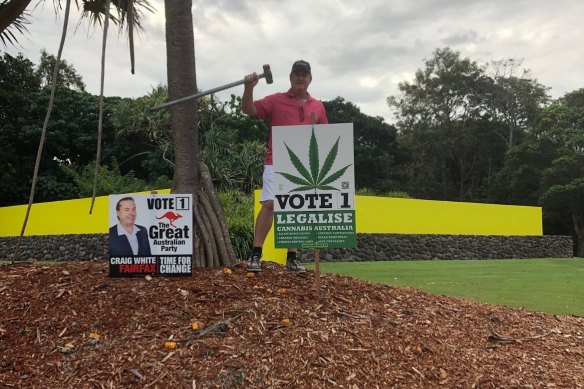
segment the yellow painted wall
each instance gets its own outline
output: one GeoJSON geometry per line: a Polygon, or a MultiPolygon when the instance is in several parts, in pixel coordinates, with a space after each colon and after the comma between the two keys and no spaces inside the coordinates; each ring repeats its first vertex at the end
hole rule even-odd
{"type": "MultiPolygon", "coordinates": [[[[96,198],[92,214],[89,214],[91,198],[33,204],[30,213],[24,236],[37,235],[87,234],[98,233],[107,233],[109,228],[109,196],[100,196],[96,198]]],[[[0,236],[19,236],[21,231],[26,211],[27,205],[0,208],[0,236]]],[[[171,193],[169,189],[157,191],[161,194],[171,193]]],[[[147,191],[138,193],[151,193],[147,191]]]]}
{"type": "Polygon", "coordinates": [[[357,231],[361,233],[380,233],[425,234],[481,235],[542,235],[542,207],[515,206],[479,203],[458,202],[357,196],[356,201],[357,216],[356,217],[357,231]]]}
{"type": "MultiPolygon", "coordinates": [[[[364,233],[438,234],[485,235],[542,235],[542,209],[538,207],[515,206],[441,201],[356,196],[356,216],[357,232],[364,233]]],[[[96,198],[93,214],[89,214],[91,198],[33,204],[25,235],[77,234],[108,233],[108,215],[109,199],[107,195],[96,198]]],[[[26,211],[25,205],[0,208],[0,236],[19,236],[26,211]]],[[[264,245],[264,259],[281,263],[285,261],[286,249],[274,249],[273,228],[269,234],[264,245]]],[[[260,190],[255,192],[255,216],[259,211],[260,190]]],[[[170,193],[169,189],[157,191],[162,194],[170,193]]]]}
{"type": "MultiPolygon", "coordinates": [[[[489,204],[440,201],[362,196],[356,196],[356,228],[358,233],[438,234],[467,235],[543,235],[541,207],[514,206],[489,204]]],[[[273,228],[266,239],[263,250],[263,258],[284,264],[286,255],[286,249],[275,249],[273,228]]],[[[255,194],[255,216],[259,212],[260,206],[259,202],[261,191],[257,190],[255,194]]]]}

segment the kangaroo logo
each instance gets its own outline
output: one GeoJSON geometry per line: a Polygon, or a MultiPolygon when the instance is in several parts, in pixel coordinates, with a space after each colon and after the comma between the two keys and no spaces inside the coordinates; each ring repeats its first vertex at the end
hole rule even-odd
{"type": "Polygon", "coordinates": [[[160,217],[156,217],[156,219],[160,220],[161,219],[168,219],[171,226],[175,228],[178,228],[174,225],[174,221],[175,221],[180,218],[182,218],[182,216],[173,212],[169,211],[160,217]]]}

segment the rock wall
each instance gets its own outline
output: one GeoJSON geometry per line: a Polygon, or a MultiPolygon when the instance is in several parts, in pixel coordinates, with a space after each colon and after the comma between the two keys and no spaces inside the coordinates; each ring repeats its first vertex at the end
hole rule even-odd
{"type": "MultiPolygon", "coordinates": [[[[573,257],[573,242],[570,236],[520,236],[442,235],[380,234],[357,234],[358,247],[354,249],[320,249],[320,257],[322,261],[360,261],[452,259],[494,259],[517,258],[562,258],[573,257]]],[[[79,235],[50,235],[22,237],[20,260],[60,260],[64,261],[102,259],[108,259],[108,234],[81,234],[79,235]]],[[[18,237],[0,237],[0,259],[12,259],[18,237]]],[[[314,258],[314,250],[300,250],[301,261],[311,262],[314,258]]]]}
{"type": "MultiPolygon", "coordinates": [[[[27,236],[23,237],[20,248],[20,259],[25,260],[49,260],[66,261],[83,260],[104,259],[108,259],[108,234],[72,234],[70,235],[49,235],[27,236]]],[[[18,237],[4,237],[0,239],[0,259],[13,259],[18,237]]]]}
{"type": "MultiPolygon", "coordinates": [[[[521,258],[562,258],[573,257],[573,242],[571,236],[521,236],[469,235],[422,235],[400,234],[357,234],[357,249],[320,249],[320,257],[322,261],[365,261],[398,260],[463,259],[498,259],[521,258]]],[[[313,250],[300,253],[301,261],[313,261],[313,250]]]]}

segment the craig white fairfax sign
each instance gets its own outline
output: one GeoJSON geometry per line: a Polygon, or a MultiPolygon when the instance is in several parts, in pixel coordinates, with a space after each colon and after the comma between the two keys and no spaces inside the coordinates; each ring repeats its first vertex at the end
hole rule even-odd
{"type": "Polygon", "coordinates": [[[274,211],[275,245],[278,248],[349,248],[356,247],[355,199],[353,137],[353,123],[289,126],[273,127],[272,141],[273,147],[274,188],[275,192],[274,211]]]}
{"type": "Polygon", "coordinates": [[[109,273],[110,277],[123,277],[142,276],[147,274],[165,276],[192,276],[193,239],[192,194],[181,194],[161,195],[157,194],[141,195],[122,194],[109,196],[109,258],[110,262],[109,273]]]}

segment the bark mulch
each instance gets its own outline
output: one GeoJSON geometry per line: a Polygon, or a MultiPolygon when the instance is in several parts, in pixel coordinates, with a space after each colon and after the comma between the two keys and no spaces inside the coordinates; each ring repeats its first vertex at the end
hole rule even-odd
{"type": "Polygon", "coordinates": [[[316,279],[313,272],[300,275],[287,272],[278,263],[264,263],[264,272],[250,278],[242,267],[196,270],[191,278],[159,278],[109,279],[107,262],[95,261],[58,264],[15,264],[0,267],[0,387],[7,388],[416,388],[584,388],[584,318],[551,315],[433,295],[416,290],[369,283],[343,276],[320,274],[320,294],[315,288],[316,279]]]}

